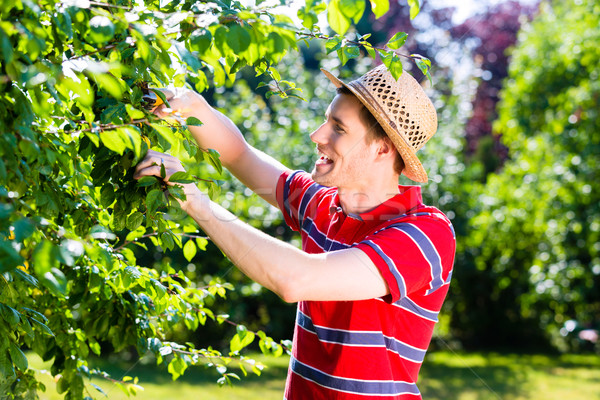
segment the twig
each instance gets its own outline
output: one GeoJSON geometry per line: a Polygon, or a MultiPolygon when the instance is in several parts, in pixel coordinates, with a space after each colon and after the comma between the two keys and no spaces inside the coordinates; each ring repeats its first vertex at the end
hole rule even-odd
{"type": "Polygon", "coordinates": [[[131,10],[131,8],[129,7],[116,5],[93,1],[88,2],[92,5],[102,7],[111,8],[115,8],[127,10],[131,10]]]}
{"type": "MultiPolygon", "coordinates": [[[[127,241],[127,239],[124,243],[117,247],[113,249],[116,253],[122,249],[127,245],[133,243],[135,240],[140,239],[148,238],[150,237],[157,236],[160,234],[157,232],[151,232],[153,233],[146,234],[137,238],[133,240],[127,241]]],[[[185,237],[196,239],[199,238],[203,239],[210,240],[210,238],[206,236],[195,235],[184,233],[174,233],[175,235],[185,237]]]]}
{"type": "Polygon", "coordinates": [[[86,57],[106,50],[109,50],[116,47],[118,45],[114,44],[113,45],[109,45],[91,52],[68,59],[67,61],[71,61],[86,57]]]}
{"type": "MultiPolygon", "coordinates": [[[[344,38],[345,42],[358,46],[369,47],[375,50],[386,51],[392,51],[400,56],[410,59],[422,59],[422,56],[413,54],[411,55],[407,55],[400,53],[398,53],[390,49],[387,49],[383,47],[376,47],[367,42],[362,43],[358,41],[355,41],[344,38]]],[[[321,33],[317,34],[310,32],[301,32],[297,31],[295,34],[303,36],[317,39],[326,40],[332,39],[332,37],[321,33]]]]}

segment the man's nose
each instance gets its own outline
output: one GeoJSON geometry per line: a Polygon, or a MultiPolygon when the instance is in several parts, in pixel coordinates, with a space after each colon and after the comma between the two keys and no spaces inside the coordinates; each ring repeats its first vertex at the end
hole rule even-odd
{"type": "Polygon", "coordinates": [[[321,144],[322,145],[327,143],[328,141],[328,136],[326,126],[326,124],[322,124],[322,125],[310,134],[310,137],[313,142],[317,144],[321,144]]]}

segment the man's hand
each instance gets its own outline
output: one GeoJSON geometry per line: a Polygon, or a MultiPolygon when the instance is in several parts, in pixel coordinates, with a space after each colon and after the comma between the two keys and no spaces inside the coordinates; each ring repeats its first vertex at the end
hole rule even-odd
{"type": "Polygon", "coordinates": [[[176,88],[174,89],[159,89],[164,95],[169,104],[169,106],[162,104],[157,107],[153,110],[154,114],[161,118],[166,119],[172,118],[184,120],[191,116],[199,117],[193,113],[198,111],[203,107],[208,107],[208,105],[203,97],[196,92],[186,88],[176,88]]]}
{"type": "MultiPolygon", "coordinates": [[[[179,159],[170,155],[151,150],[149,150],[145,158],[136,166],[136,170],[134,174],[134,179],[139,179],[145,176],[155,176],[164,180],[165,183],[172,186],[177,184],[170,182],[169,179],[175,172],[185,171],[179,159]],[[160,171],[164,168],[164,179],[160,171]]],[[[183,187],[186,197],[185,201],[178,200],[183,210],[187,211],[192,201],[207,197],[194,185],[196,184],[178,184],[183,187]]]]}

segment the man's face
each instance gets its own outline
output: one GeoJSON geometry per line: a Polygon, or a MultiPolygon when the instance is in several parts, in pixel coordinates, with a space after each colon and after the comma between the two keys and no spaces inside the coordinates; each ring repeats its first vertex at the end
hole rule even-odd
{"type": "Polygon", "coordinates": [[[369,168],[374,149],[373,143],[366,145],[367,128],[360,118],[360,111],[363,106],[358,99],[351,95],[339,94],[333,100],[326,113],[326,120],[318,129],[311,134],[311,140],[316,143],[319,157],[312,172],[312,179],[321,185],[343,189],[359,189],[368,187],[369,168]]]}

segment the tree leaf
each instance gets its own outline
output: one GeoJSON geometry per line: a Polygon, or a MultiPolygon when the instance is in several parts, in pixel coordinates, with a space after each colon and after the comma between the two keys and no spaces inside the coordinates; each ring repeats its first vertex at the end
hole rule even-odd
{"type": "Polygon", "coordinates": [[[107,130],[100,132],[100,138],[102,142],[106,147],[115,152],[122,155],[127,148],[127,143],[125,143],[121,134],[116,130],[107,130]]]}
{"type": "Polygon", "coordinates": [[[12,327],[16,327],[20,320],[20,314],[18,311],[11,307],[4,304],[0,304],[0,314],[5,321],[12,327]]]}
{"type": "Polygon", "coordinates": [[[339,0],[339,6],[341,11],[344,15],[352,20],[355,24],[359,22],[364,13],[366,5],[365,4],[365,0],[339,0]]]}
{"type": "Polygon", "coordinates": [[[0,347],[0,375],[6,380],[13,380],[15,377],[15,373],[13,365],[9,358],[9,352],[4,350],[0,347]]]}
{"type": "Polygon", "coordinates": [[[102,187],[101,192],[101,197],[100,201],[103,207],[107,208],[108,207],[115,201],[115,194],[113,185],[111,183],[107,183],[102,187]]]}
{"type": "Polygon", "coordinates": [[[209,30],[202,28],[203,29],[198,29],[193,32],[192,33],[189,38],[190,50],[197,51],[202,54],[206,52],[210,47],[212,43],[212,35],[209,30]]]}
{"type": "Polygon", "coordinates": [[[226,42],[228,46],[232,49],[234,53],[238,54],[246,50],[250,44],[252,39],[250,35],[246,29],[238,24],[234,24],[234,25],[230,27],[226,37],[226,42]]]}
{"type": "Polygon", "coordinates": [[[44,274],[52,269],[57,263],[56,258],[54,252],[54,246],[49,240],[45,240],[40,243],[36,247],[33,254],[32,261],[32,265],[38,277],[44,276],[44,274]]]}
{"type": "Polygon", "coordinates": [[[394,50],[398,49],[404,45],[406,41],[408,34],[404,32],[398,32],[386,43],[387,47],[394,50]]]}
{"type": "Polygon", "coordinates": [[[389,11],[389,0],[370,0],[371,5],[371,9],[377,19],[378,19],[389,11]]]}
{"type": "Polygon", "coordinates": [[[45,273],[40,280],[43,284],[47,287],[56,295],[62,296],[66,295],[67,287],[67,280],[64,274],[57,268],[51,268],[51,270],[45,273]]]}
{"type": "Polygon", "coordinates": [[[189,239],[185,244],[183,247],[183,253],[185,258],[190,262],[192,261],[192,260],[195,256],[197,252],[197,248],[196,245],[192,239],[189,239]]]}
{"type": "Polygon", "coordinates": [[[186,120],[186,125],[189,126],[201,126],[204,124],[198,118],[191,116],[193,117],[188,117],[186,120]]]}
{"type": "Polygon", "coordinates": [[[135,211],[127,217],[126,227],[131,231],[133,231],[137,229],[143,222],[144,217],[142,213],[138,211],[135,211]]]}
{"type": "Polygon", "coordinates": [[[15,343],[11,341],[10,344],[9,351],[12,361],[19,370],[23,372],[28,369],[28,362],[27,358],[23,352],[15,343]]]}
{"type": "Polygon", "coordinates": [[[326,47],[327,54],[328,54],[341,48],[343,43],[343,38],[337,35],[327,40],[325,47],[326,47]]]}
{"type": "Polygon", "coordinates": [[[407,2],[410,7],[410,18],[411,20],[415,18],[419,13],[420,11],[420,7],[419,0],[407,0],[407,2]]]}
{"type": "Polygon", "coordinates": [[[216,169],[219,174],[223,173],[222,172],[222,165],[220,159],[220,155],[218,151],[214,149],[208,149],[207,152],[209,159],[210,164],[216,169]]]}
{"type": "Polygon", "coordinates": [[[340,35],[344,35],[350,27],[351,23],[351,19],[344,14],[340,8],[340,0],[331,0],[328,5],[327,10],[327,17],[329,25],[334,31],[340,35]]]}
{"type": "Polygon", "coordinates": [[[415,62],[417,66],[421,71],[428,79],[430,83],[431,86],[433,86],[432,78],[430,72],[431,63],[430,60],[424,57],[419,58],[415,59],[415,62]]]}
{"type": "Polygon", "coordinates": [[[136,186],[137,185],[139,187],[145,187],[150,186],[158,182],[158,178],[154,176],[145,176],[137,180],[136,186]]]}
{"type": "Polygon", "coordinates": [[[197,180],[190,176],[187,172],[183,171],[177,171],[169,177],[169,181],[174,183],[187,184],[197,182],[195,181],[197,180]]]}
{"type": "Polygon", "coordinates": [[[30,318],[30,321],[32,321],[34,326],[40,328],[44,334],[54,337],[55,336],[51,329],[48,326],[34,318],[30,318]]]}
{"type": "Polygon", "coordinates": [[[19,242],[21,242],[32,235],[34,231],[35,227],[32,221],[28,218],[23,218],[13,223],[14,235],[14,239],[19,242]]]}

